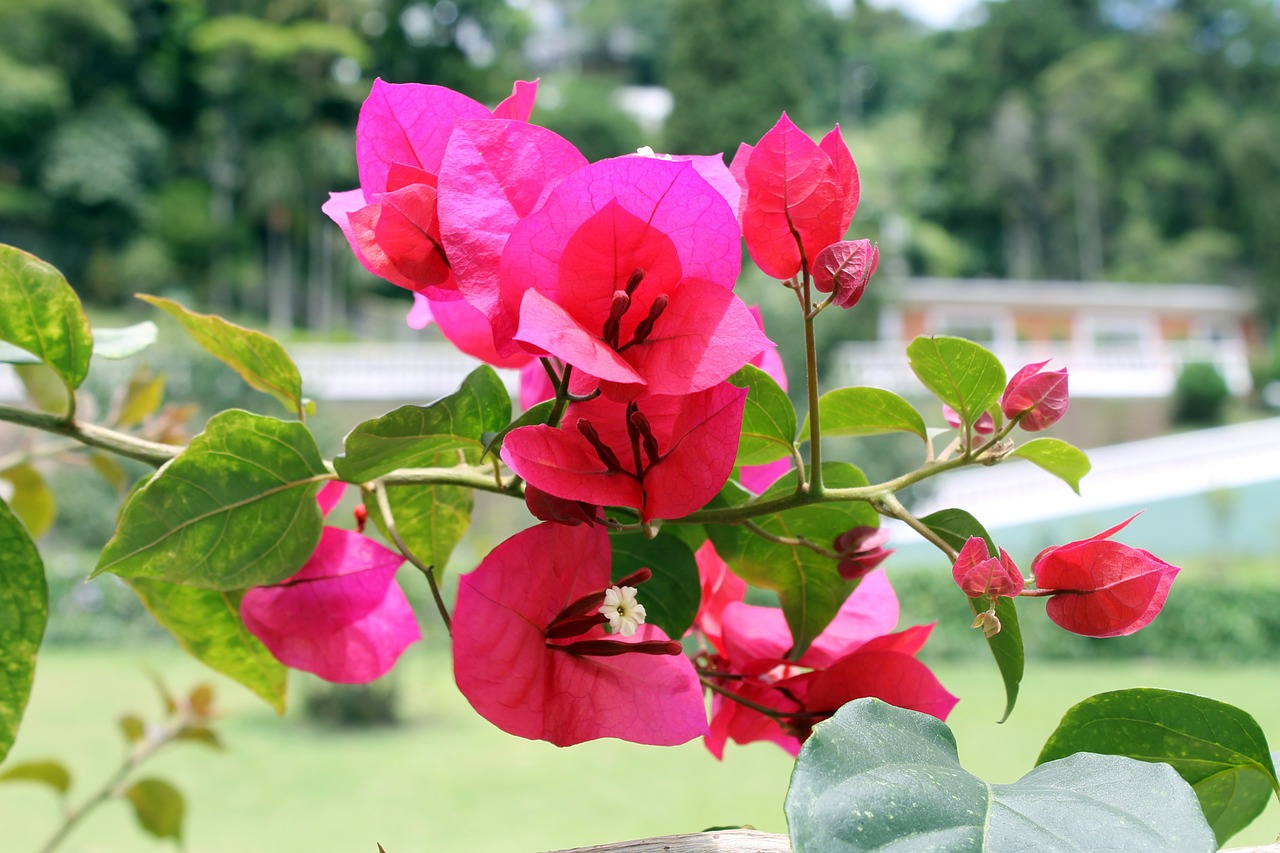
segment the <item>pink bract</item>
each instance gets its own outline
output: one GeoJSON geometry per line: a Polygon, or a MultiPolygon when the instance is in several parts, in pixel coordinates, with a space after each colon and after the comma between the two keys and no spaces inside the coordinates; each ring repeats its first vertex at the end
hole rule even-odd
{"type": "Polygon", "coordinates": [[[730,170],[740,177],[745,196],[741,206],[742,234],[752,258],[764,273],[776,279],[787,279],[803,270],[811,271],[815,259],[824,248],[842,239],[855,211],[859,193],[856,167],[836,128],[818,145],[806,135],[784,114],[751,150],[740,149],[730,170]],[[737,161],[742,156],[749,158],[740,170],[737,161]]]}
{"type": "Polygon", "coordinates": [[[597,505],[634,507],[646,522],[654,518],[678,518],[704,506],[728,480],[736,454],[747,390],[724,383],[684,397],[648,397],[635,403],[619,403],[604,397],[567,406],[559,428],[532,426],[515,429],[505,437],[500,457],[513,471],[538,488],[557,497],[597,505]],[[647,425],[636,428],[636,412],[647,425]],[[652,438],[652,444],[642,435],[645,430],[652,438]]]}
{"type": "Polygon", "coordinates": [[[1111,637],[1131,634],[1151,623],[1163,607],[1175,577],[1180,570],[1146,551],[1108,540],[1110,536],[1132,522],[1132,518],[1091,538],[1047,549],[1035,558],[1032,567],[1038,591],[1056,591],[1046,605],[1047,616],[1062,628],[1074,633],[1095,637],[1111,637]]]}
{"type": "MultiPolygon", "coordinates": [[[[565,746],[602,737],[615,737],[639,743],[673,746],[708,732],[700,683],[690,661],[682,655],[627,653],[599,657],[551,647],[565,641],[548,639],[546,629],[568,605],[585,596],[603,592],[610,584],[611,549],[606,531],[600,527],[569,527],[545,523],[516,534],[495,548],[472,573],[461,577],[453,622],[453,652],[455,679],[461,692],[481,715],[508,733],[565,746]]],[[[645,624],[630,639],[608,634],[598,624],[581,638],[608,643],[652,643],[666,639],[659,629],[645,624]]]]}
{"type": "Polygon", "coordinates": [[[685,394],[715,385],[770,344],[743,305],[730,291],[738,273],[741,252],[736,223],[723,197],[700,176],[690,162],[627,156],[590,165],[561,181],[541,208],[518,224],[508,241],[501,260],[502,310],[493,323],[498,350],[519,346],[537,354],[551,354],[601,381],[605,392],[618,399],[633,399],[644,394],[685,394]]]}
{"type": "Polygon", "coordinates": [[[957,584],[969,597],[976,598],[983,596],[997,597],[1015,597],[1023,591],[1025,582],[1017,567],[1004,549],[999,549],[998,557],[990,556],[988,546],[982,538],[974,536],[969,538],[960,551],[953,565],[953,577],[957,584]]]}
{"type": "Polygon", "coordinates": [[[1001,410],[1010,419],[1021,416],[1018,426],[1027,431],[1038,431],[1046,428],[1057,422],[1065,413],[1069,405],[1068,376],[1066,369],[1051,371],[1044,370],[1048,360],[1024,366],[1010,379],[1000,400],[1001,410]]]}
{"type": "Polygon", "coordinates": [[[315,553],[297,573],[279,584],[247,590],[239,608],[245,625],[283,663],[333,682],[361,683],[373,680],[388,672],[405,648],[422,637],[413,610],[393,578],[404,557],[353,531],[325,527],[315,553]]]}

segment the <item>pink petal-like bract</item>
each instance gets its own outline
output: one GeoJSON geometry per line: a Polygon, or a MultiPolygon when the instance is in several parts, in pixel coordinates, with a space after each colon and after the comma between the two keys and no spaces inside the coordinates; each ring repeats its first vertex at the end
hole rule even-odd
{"type": "MultiPolygon", "coordinates": [[[[899,613],[898,600],[883,570],[876,570],[867,575],[844,603],[831,622],[814,641],[797,663],[803,666],[818,668],[824,667],[863,644],[892,630],[897,624],[899,613]]],[[[738,667],[744,666],[753,661],[785,658],[791,649],[792,637],[781,609],[737,602],[725,606],[720,618],[723,634],[723,654],[738,667]]]]}
{"type": "Polygon", "coordinates": [[[404,557],[355,532],[325,527],[317,550],[299,572],[279,584],[247,590],[239,606],[244,624],[283,664],[314,673],[329,681],[352,683],[368,682],[388,672],[404,649],[422,636],[412,609],[393,578],[404,557]]]}
{"type": "Polygon", "coordinates": [[[860,180],[855,162],[837,124],[819,143],[821,150],[829,156],[839,178],[843,200],[841,212],[842,233],[847,230],[855,214],[860,197],[860,180]]]}
{"type": "Polygon", "coordinates": [[[492,118],[492,113],[481,104],[466,96],[445,87],[412,83],[393,85],[377,79],[361,108],[356,127],[356,149],[360,186],[369,202],[373,200],[373,195],[390,189],[388,178],[394,164],[401,164],[431,175],[437,174],[450,136],[458,122],[473,119],[492,118]]]}
{"type": "Polygon", "coordinates": [[[726,563],[719,556],[709,539],[701,545],[694,554],[699,569],[701,584],[701,603],[693,624],[716,649],[723,651],[721,620],[725,607],[734,602],[741,602],[745,596],[747,584],[731,571],[726,563]]]}
{"type": "Polygon", "coordinates": [[[1020,572],[1005,550],[1000,548],[998,557],[991,557],[985,541],[981,537],[971,536],[960,551],[953,565],[953,577],[958,586],[970,597],[977,598],[982,596],[999,597],[1015,597],[1023,591],[1025,582],[1020,572]]]}
{"type": "Polygon", "coordinates": [[[680,397],[654,396],[627,405],[602,397],[568,406],[559,427],[535,426],[517,428],[506,436],[501,453],[502,460],[526,481],[554,496],[596,505],[628,506],[638,509],[644,522],[654,518],[679,518],[704,506],[723,486],[731,472],[739,441],[746,390],[724,382],[707,390],[680,397]],[[629,426],[634,411],[644,418],[654,441],[650,448],[629,426]],[[613,459],[605,458],[583,430],[591,430],[613,459]]]}
{"type": "Polygon", "coordinates": [[[535,103],[539,80],[529,81],[514,81],[512,93],[492,110],[494,118],[503,119],[511,119],[525,122],[529,121],[535,103]]]}
{"type": "Polygon", "coordinates": [[[1128,523],[1131,519],[1091,538],[1047,549],[1035,558],[1032,568],[1038,591],[1056,591],[1046,604],[1048,618],[1066,630],[1091,637],[1111,637],[1131,634],[1151,623],[1164,605],[1175,576],[1181,570],[1145,551],[1106,539],[1128,523]]]}
{"type": "Polygon", "coordinates": [[[1025,365],[1010,379],[1000,400],[1001,410],[1010,419],[1020,416],[1019,426],[1028,431],[1039,431],[1057,422],[1065,413],[1069,405],[1068,377],[1066,369],[1051,371],[1043,370],[1048,361],[1025,365]]]}
{"type": "MultiPolygon", "coordinates": [[[[984,412],[973,425],[973,431],[980,435],[988,435],[994,432],[995,427],[994,420],[989,412],[984,412]]],[[[953,428],[958,429],[962,428],[962,421],[958,413],[951,407],[944,403],[942,409],[944,420],[953,428]]]]}
{"type": "Polygon", "coordinates": [[[839,241],[823,249],[813,263],[813,284],[818,291],[829,293],[834,290],[835,295],[832,301],[835,306],[846,309],[853,307],[862,297],[867,283],[877,268],[879,255],[878,247],[866,239],[851,241],[839,241]]]}
{"type": "MultiPolygon", "coordinates": [[[[505,368],[519,368],[528,364],[534,359],[526,353],[517,353],[504,357],[499,355],[494,346],[491,328],[486,317],[465,299],[445,301],[426,300],[429,307],[428,322],[434,321],[444,336],[462,352],[496,367],[505,368]]],[[[545,373],[540,365],[535,365],[539,373],[545,373]]]]}
{"type": "MultiPolygon", "coordinates": [[[[505,246],[500,265],[502,308],[494,323],[498,349],[511,344],[522,322],[521,305],[526,290],[535,289],[560,306],[591,334],[602,337],[617,291],[628,291],[630,299],[616,331],[619,347],[632,339],[659,297],[670,298],[685,279],[705,280],[731,290],[740,268],[740,240],[734,215],[721,195],[699,175],[691,162],[629,156],[593,163],[562,180],[539,209],[518,223],[505,246]]],[[[550,331],[521,327],[521,334],[540,335],[539,347],[550,331]]]]}
{"type": "MultiPolygon", "coordinates": [[[[511,734],[565,746],[601,737],[615,737],[639,743],[671,746],[708,733],[701,686],[691,663],[684,655],[621,654],[601,658],[550,647],[545,628],[573,601],[604,590],[610,585],[611,550],[605,528],[544,523],[516,534],[492,550],[474,571],[461,577],[453,621],[454,676],[461,692],[483,717],[511,734]]],[[[634,642],[666,639],[660,630],[645,624],[630,639],[606,634],[599,625],[583,636],[589,639],[634,642]]]]}
{"type": "Polygon", "coordinates": [[[508,238],[517,224],[544,203],[552,189],[564,178],[588,163],[572,144],[551,131],[517,120],[461,121],[450,138],[439,172],[439,204],[442,240],[464,298],[492,320],[499,312],[499,263],[508,238]]]}
{"type": "Polygon", "coordinates": [[[376,194],[372,203],[348,215],[350,232],[354,240],[353,248],[371,272],[399,286],[438,299],[457,298],[456,283],[440,242],[435,187],[418,182],[390,192],[376,194]]]}
{"type": "Polygon", "coordinates": [[[810,266],[820,251],[843,237],[848,223],[844,221],[845,183],[829,155],[793,124],[784,113],[775,126],[764,135],[751,153],[744,172],[746,195],[742,215],[742,235],[752,258],[762,271],[773,278],[785,280],[810,266]]]}
{"type": "Polygon", "coordinates": [[[872,641],[817,673],[810,682],[805,701],[806,708],[812,711],[834,711],[856,698],[875,697],[895,706],[929,714],[944,721],[959,699],[944,688],[926,665],[907,653],[876,649],[876,641],[872,641]]]}

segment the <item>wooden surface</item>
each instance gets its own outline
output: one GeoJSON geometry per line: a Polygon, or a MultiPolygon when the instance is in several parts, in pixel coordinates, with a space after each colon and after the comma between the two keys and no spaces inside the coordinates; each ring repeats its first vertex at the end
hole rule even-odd
{"type": "MultiPolygon", "coordinates": [[[[737,829],[666,836],[551,852],[552,853],[793,853],[787,836],[748,830],[737,829]]],[[[1280,841],[1271,845],[1243,848],[1226,848],[1221,853],[1280,853],[1280,841]]]]}

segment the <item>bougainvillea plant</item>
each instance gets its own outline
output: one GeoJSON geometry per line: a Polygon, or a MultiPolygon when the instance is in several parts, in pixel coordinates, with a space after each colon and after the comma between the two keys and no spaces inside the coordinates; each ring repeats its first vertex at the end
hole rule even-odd
{"type": "MultiPolygon", "coordinates": [[[[1085,453],[1054,437],[1023,438],[1062,418],[1068,404],[1068,370],[1021,364],[1010,380],[994,354],[960,337],[918,337],[905,351],[911,369],[937,401],[931,421],[900,395],[864,386],[821,391],[814,329],[876,288],[877,246],[848,236],[860,196],[857,166],[837,127],[815,141],[786,117],[731,159],[650,152],[590,163],[566,140],[529,122],[537,84],[522,83],[493,111],[447,88],[376,82],[356,126],[360,188],[334,193],[325,207],[363,267],[414,294],[411,326],[431,324],[480,363],[455,393],[354,425],[335,459],[324,459],[305,421],[313,406],[286,351],[272,339],[158,297],[141,297],[174,317],[206,349],[285,407],[287,418],[232,409],[217,414],[185,444],[160,428],[146,384],[136,381],[104,423],[87,419],[76,403],[93,355],[125,359],[149,345],[155,326],[93,331],[71,288],[54,268],[15,247],[0,248],[0,352],[34,391],[33,406],[0,406],[0,420],[70,439],[105,473],[120,455],[153,468],[132,486],[93,573],[120,576],[194,656],[282,707],[286,666],[342,682],[380,677],[433,617],[448,629],[457,686],[479,714],[504,731],[565,746],[600,737],[670,745],[701,737],[718,758],[731,742],[772,741],[799,758],[786,808],[796,850],[852,850],[933,836],[940,849],[1053,849],[1106,836],[1122,849],[1211,849],[1258,814],[1280,784],[1256,723],[1237,708],[1213,706],[1232,726],[1202,731],[1208,699],[1121,691],[1067,716],[1034,774],[1013,785],[989,786],[962,771],[943,721],[958,700],[917,657],[933,625],[900,626],[885,518],[896,519],[940,550],[975,618],[974,646],[988,645],[1013,711],[1024,665],[1017,601],[1044,596],[1049,619],[1069,631],[1100,638],[1136,632],[1158,616],[1178,568],[1111,539],[1123,527],[1047,549],[1030,561],[1030,577],[962,507],[918,518],[898,496],[908,486],[957,469],[1024,457],[1074,487],[1089,468],[1085,453]],[[460,579],[456,601],[446,601],[439,578],[469,518],[474,490],[508,497],[540,523],[509,536],[460,579]],[[851,462],[826,459],[823,436],[895,433],[919,439],[918,466],[874,484],[851,462]],[[751,261],[795,298],[791,326],[768,330],[735,291],[746,247],[751,261]],[[803,337],[805,420],[798,419],[771,336],[803,337]],[[437,613],[414,613],[393,576],[405,560],[421,571],[437,613]],[[355,531],[323,523],[343,488],[361,496],[355,531]],[[520,370],[519,415],[496,368],[520,370]]],[[[47,613],[44,568],[34,542],[48,522],[28,497],[39,478],[8,476],[18,489],[0,511],[0,627],[0,759],[16,737],[47,613]]]]}

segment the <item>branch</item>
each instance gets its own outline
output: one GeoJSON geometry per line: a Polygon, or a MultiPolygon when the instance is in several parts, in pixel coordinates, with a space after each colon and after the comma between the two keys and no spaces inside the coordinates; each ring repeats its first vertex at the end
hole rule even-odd
{"type": "Polygon", "coordinates": [[[12,406],[0,405],[0,420],[70,438],[88,446],[104,450],[158,467],[181,453],[185,447],[154,442],[130,434],[60,416],[12,406]]]}

